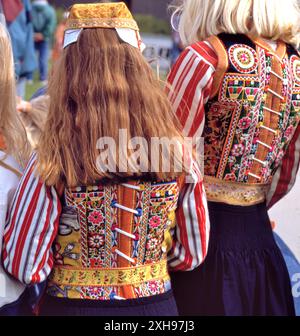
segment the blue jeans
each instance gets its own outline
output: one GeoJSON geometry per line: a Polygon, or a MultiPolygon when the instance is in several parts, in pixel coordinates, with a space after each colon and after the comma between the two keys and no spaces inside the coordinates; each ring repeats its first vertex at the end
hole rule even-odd
{"type": "Polygon", "coordinates": [[[49,42],[47,41],[43,41],[39,42],[35,42],[35,48],[38,54],[39,68],[40,76],[40,80],[42,81],[46,81],[48,77],[48,71],[49,51],[49,42]]]}

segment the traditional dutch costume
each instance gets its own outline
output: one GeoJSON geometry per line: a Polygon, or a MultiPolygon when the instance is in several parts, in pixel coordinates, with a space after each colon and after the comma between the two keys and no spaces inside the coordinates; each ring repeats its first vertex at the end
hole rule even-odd
{"type": "MultiPolygon", "coordinates": [[[[202,178],[196,166],[191,169],[192,183],[185,184],[185,175],[174,181],[129,180],[119,184],[98,182],[90,186],[66,187],[59,196],[54,187],[48,188],[35,174],[35,156],[33,156],[27,168],[15,197],[8,219],[4,243],[4,265],[9,272],[26,284],[38,283],[48,280],[47,294],[42,305],[41,313],[47,315],[80,315],[125,316],[146,315],[150,316],[177,315],[177,310],[171,287],[169,270],[192,270],[202,262],[207,252],[209,223],[207,216],[207,206],[202,178]]],[[[137,26],[124,3],[111,4],[74,5],[67,24],[69,31],[65,44],[75,42],[82,28],[117,28],[121,37],[129,41],[136,41],[136,47],[141,47],[137,26]]]]}
{"type": "Polygon", "coordinates": [[[267,209],[282,198],[293,186],[299,165],[300,137],[299,117],[300,107],[300,59],[294,48],[279,41],[275,50],[263,39],[242,35],[221,34],[190,46],[183,53],[173,68],[168,79],[171,85],[169,96],[186,135],[194,138],[204,136],[204,156],[205,186],[209,203],[209,210],[211,222],[211,239],[207,258],[203,265],[189,275],[189,280],[181,274],[174,274],[174,285],[179,309],[182,314],[217,315],[294,315],[294,310],[289,277],[283,258],[274,240],[267,209]],[[191,291],[181,291],[184,286],[191,291]]]}

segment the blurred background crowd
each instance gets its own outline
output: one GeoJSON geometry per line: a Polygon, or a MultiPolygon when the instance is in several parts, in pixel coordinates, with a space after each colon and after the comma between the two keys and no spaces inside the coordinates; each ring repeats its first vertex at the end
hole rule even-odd
{"type": "MultiPolygon", "coordinates": [[[[65,1],[55,0],[0,0],[0,5],[5,16],[7,25],[11,36],[16,67],[16,73],[18,81],[18,95],[23,99],[29,100],[32,96],[39,88],[47,85],[47,79],[52,64],[57,60],[62,49],[65,24],[68,14],[69,7],[73,4],[88,1],[79,1],[69,0],[65,1]]],[[[178,34],[172,30],[170,23],[170,14],[167,8],[171,1],[165,0],[146,1],[134,0],[125,1],[133,13],[140,27],[143,39],[147,47],[144,52],[145,56],[154,67],[158,68],[163,75],[169,70],[171,65],[176,59],[182,50],[178,34]]],[[[98,1],[88,0],[91,2],[100,2],[98,1]]]]}

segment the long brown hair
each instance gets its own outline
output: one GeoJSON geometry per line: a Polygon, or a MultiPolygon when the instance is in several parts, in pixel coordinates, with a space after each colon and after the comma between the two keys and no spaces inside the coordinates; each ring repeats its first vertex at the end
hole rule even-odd
{"type": "MultiPolygon", "coordinates": [[[[157,172],[150,176],[161,180],[165,180],[179,175],[176,171],[175,166],[181,159],[181,150],[183,142],[183,138],[175,121],[171,106],[159,80],[155,78],[152,70],[139,50],[120,40],[114,29],[87,29],[82,31],[78,42],[66,48],[56,64],[49,83],[50,109],[48,117],[38,150],[38,171],[43,180],[49,185],[56,185],[62,181],[69,186],[86,185],[102,179],[114,179],[145,175],[141,172],[135,173],[131,171],[122,172],[117,161],[117,172],[113,173],[100,171],[97,167],[97,157],[99,153],[96,147],[98,138],[110,137],[116,140],[118,153],[119,147],[118,138],[120,129],[126,129],[129,139],[136,137],[144,137],[149,144],[152,137],[177,137],[177,147],[173,146],[171,157],[173,157],[169,173],[157,172]]],[[[151,162],[150,151],[145,161],[151,162]]],[[[166,155],[162,148],[159,156],[166,155]]]]}

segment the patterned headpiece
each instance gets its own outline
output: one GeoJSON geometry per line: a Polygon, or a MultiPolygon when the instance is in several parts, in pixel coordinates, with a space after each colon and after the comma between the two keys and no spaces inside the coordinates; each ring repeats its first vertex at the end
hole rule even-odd
{"type": "Polygon", "coordinates": [[[104,3],[82,4],[77,4],[72,7],[66,24],[64,46],[65,47],[77,41],[80,34],[83,29],[98,28],[106,28],[115,29],[121,39],[139,49],[143,50],[143,45],[139,33],[139,28],[130,11],[124,2],[117,3],[104,3]]]}

